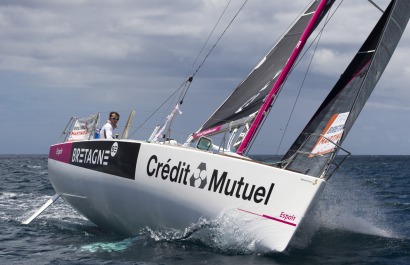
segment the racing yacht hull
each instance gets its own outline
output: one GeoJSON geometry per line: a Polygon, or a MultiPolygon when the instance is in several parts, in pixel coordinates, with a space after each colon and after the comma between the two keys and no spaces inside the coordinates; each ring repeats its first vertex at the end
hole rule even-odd
{"type": "Polygon", "coordinates": [[[271,251],[284,251],[303,219],[326,184],[323,180],[247,159],[212,153],[192,148],[130,140],[92,140],[90,141],[68,142],[51,146],[48,160],[49,176],[52,184],[57,193],[75,209],[95,224],[109,230],[128,235],[137,235],[143,228],[160,229],[185,229],[203,220],[212,221],[222,217],[231,219],[243,233],[249,235],[258,247],[271,251]]]}

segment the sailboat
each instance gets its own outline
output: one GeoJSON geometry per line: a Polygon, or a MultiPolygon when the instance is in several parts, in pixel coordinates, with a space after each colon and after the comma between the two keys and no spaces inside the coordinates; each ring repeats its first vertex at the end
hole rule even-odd
{"type": "Polygon", "coordinates": [[[392,0],[372,31],[347,68],[306,126],[279,163],[273,164],[264,163],[251,159],[246,155],[308,39],[333,4],[335,0],[321,0],[312,2],[283,36],[204,124],[182,144],[172,140],[158,141],[161,130],[156,130],[148,140],[116,139],[94,139],[92,132],[95,128],[96,117],[76,122],[77,126],[61,142],[50,146],[48,162],[49,177],[56,194],[37,214],[59,197],[96,225],[121,234],[136,235],[145,227],[153,229],[186,229],[203,220],[216,220],[222,217],[230,218],[241,224],[238,228],[261,250],[280,252],[285,250],[303,221],[320,196],[330,176],[339,165],[336,158],[337,154],[344,150],[341,146],[388,63],[408,22],[410,14],[410,2],[406,0],[392,0]],[[219,135],[223,140],[218,143],[212,138],[219,135]],[[83,135],[82,140],[73,136],[83,135]]]}

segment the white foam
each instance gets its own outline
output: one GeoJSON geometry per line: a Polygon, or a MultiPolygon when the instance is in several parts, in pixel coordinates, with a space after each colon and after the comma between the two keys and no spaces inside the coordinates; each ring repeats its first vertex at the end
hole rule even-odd
{"type": "Polygon", "coordinates": [[[248,219],[240,219],[236,216],[238,215],[237,210],[232,210],[230,211],[226,211],[214,220],[208,220],[202,217],[198,222],[183,230],[172,229],[164,230],[154,230],[148,227],[144,229],[143,234],[147,235],[152,239],[156,241],[180,241],[178,240],[198,241],[210,247],[211,248],[224,253],[251,254],[259,251],[255,238],[249,237],[249,233],[247,231],[250,222],[253,217],[250,214],[248,219]]]}
{"type": "Polygon", "coordinates": [[[79,249],[80,251],[93,253],[100,252],[119,252],[123,251],[127,249],[132,245],[135,240],[135,239],[131,238],[127,238],[127,239],[117,242],[99,242],[86,245],[80,247],[79,249]]]}
{"type": "Polygon", "coordinates": [[[27,165],[28,168],[34,169],[38,169],[42,168],[42,166],[34,165],[27,165]]]}
{"type": "Polygon", "coordinates": [[[0,193],[0,201],[1,199],[0,203],[4,203],[4,200],[11,199],[15,199],[17,197],[17,193],[9,192],[4,192],[0,193]]]}
{"type": "Polygon", "coordinates": [[[379,207],[380,203],[376,200],[374,196],[370,191],[356,185],[356,183],[348,183],[342,181],[335,183],[329,183],[322,197],[309,215],[305,219],[297,236],[291,245],[301,248],[306,247],[310,242],[313,237],[319,230],[324,228],[332,230],[345,231],[359,234],[370,235],[389,238],[399,238],[386,223],[386,214],[379,207]]]}
{"type": "MultiPolygon", "coordinates": [[[[27,219],[49,200],[53,196],[43,195],[39,196],[35,194],[23,194],[8,192],[0,193],[0,217],[0,218],[4,220],[15,220],[19,222],[27,219]],[[6,210],[1,210],[2,209],[8,209],[6,210]]],[[[61,199],[60,199],[55,202],[40,215],[35,220],[54,220],[56,219],[61,220],[66,219],[83,221],[88,220],[78,213],[66,203],[61,199]]]]}

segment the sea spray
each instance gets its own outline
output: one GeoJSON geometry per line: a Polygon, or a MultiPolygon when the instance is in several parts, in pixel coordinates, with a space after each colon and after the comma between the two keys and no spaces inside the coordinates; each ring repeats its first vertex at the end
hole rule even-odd
{"type": "Polygon", "coordinates": [[[136,238],[129,238],[116,242],[98,242],[81,246],[79,249],[81,251],[93,253],[100,252],[119,252],[127,250],[127,249],[133,245],[133,243],[138,239],[136,238]]]}

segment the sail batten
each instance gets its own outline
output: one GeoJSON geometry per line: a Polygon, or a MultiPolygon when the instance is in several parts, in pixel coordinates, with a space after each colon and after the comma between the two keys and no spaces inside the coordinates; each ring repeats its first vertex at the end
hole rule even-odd
{"type": "Polygon", "coordinates": [[[302,16],[307,16],[311,15],[315,13],[313,10],[312,12],[303,14],[302,16]]]}
{"type": "Polygon", "coordinates": [[[374,50],[367,50],[369,51],[364,51],[358,52],[358,54],[363,53],[373,53],[376,51],[374,50]]]}

